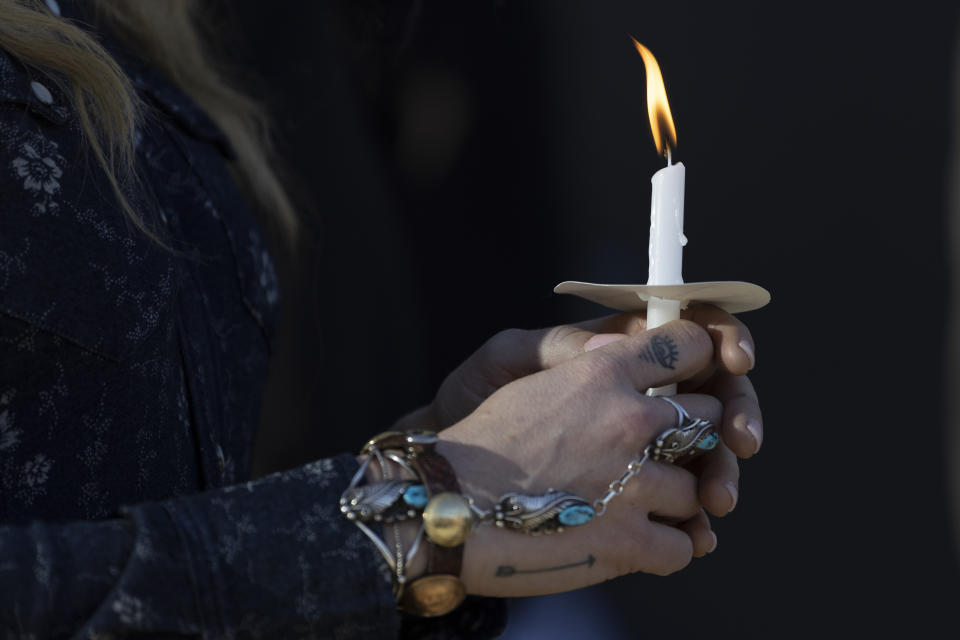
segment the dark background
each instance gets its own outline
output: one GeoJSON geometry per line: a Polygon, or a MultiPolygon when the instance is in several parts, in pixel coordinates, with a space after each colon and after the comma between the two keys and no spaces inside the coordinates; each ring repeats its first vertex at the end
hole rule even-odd
{"type": "Polygon", "coordinates": [[[539,327],[603,314],[602,308],[550,293],[558,281],[645,282],[650,177],[660,166],[646,119],[643,66],[627,35],[646,43],[661,63],[678,132],[677,158],[687,165],[685,280],[744,279],[763,285],[774,294],[771,306],[743,315],[758,343],[758,365],[751,377],[760,394],[767,432],[761,456],[742,464],[741,502],[733,515],[716,523],[719,550],[669,579],[638,575],[614,581],[554,605],[515,603],[517,626],[537,615],[567,621],[562,629],[539,628],[551,637],[583,637],[571,620],[594,625],[595,637],[872,637],[951,629],[960,590],[945,481],[944,351],[947,307],[947,188],[957,10],[953,3],[845,6],[839,3],[326,1],[273,3],[236,2],[240,31],[234,58],[275,113],[280,147],[298,183],[310,229],[297,260],[282,259],[287,307],[257,451],[259,473],[351,449],[430,397],[444,376],[484,340],[506,326],[539,327]]]}

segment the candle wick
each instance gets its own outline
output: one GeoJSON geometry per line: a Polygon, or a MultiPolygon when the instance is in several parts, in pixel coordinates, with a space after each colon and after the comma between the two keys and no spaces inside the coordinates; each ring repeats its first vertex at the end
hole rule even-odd
{"type": "Polygon", "coordinates": [[[667,166],[671,166],[672,164],[672,157],[671,148],[667,145],[666,150],[667,166]]]}

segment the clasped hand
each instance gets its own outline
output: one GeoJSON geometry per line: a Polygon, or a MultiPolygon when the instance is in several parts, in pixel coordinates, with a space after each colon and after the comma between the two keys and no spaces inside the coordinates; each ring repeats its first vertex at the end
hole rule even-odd
{"type": "MultiPolygon", "coordinates": [[[[599,518],[551,537],[535,537],[479,526],[465,545],[462,579],[470,593],[503,597],[538,595],[570,590],[638,571],[666,575],[717,547],[706,512],[723,517],[737,505],[739,469],[737,459],[755,455],[762,441],[761,417],[756,394],[745,374],[754,366],[754,345],[748,329],[734,317],[712,306],[699,306],[684,312],[684,318],[647,332],[641,315],[621,314],[577,325],[534,331],[507,330],[493,337],[444,381],[433,403],[401,419],[397,427],[440,430],[438,450],[453,465],[463,490],[481,505],[490,505],[503,493],[514,491],[537,494],[553,488],[574,492],[591,501],[603,495],[609,486],[660,432],[677,425],[677,410],[667,402],[645,395],[648,388],[679,382],[679,394],[673,398],[692,416],[708,419],[719,427],[721,444],[685,468],[649,462],[599,518]]],[[[412,578],[420,569],[416,563],[408,569],[412,578]]]]}

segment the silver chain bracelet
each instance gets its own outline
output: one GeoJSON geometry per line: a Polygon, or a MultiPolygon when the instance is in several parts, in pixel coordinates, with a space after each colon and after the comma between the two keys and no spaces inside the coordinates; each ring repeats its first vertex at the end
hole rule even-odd
{"type": "Polygon", "coordinates": [[[628,481],[634,476],[638,474],[644,464],[650,457],[649,452],[651,447],[648,446],[641,457],[633,460],[628,464],[626,472],[618,479],[610,483],[608,490],[603,497],[594,501],[593,506],[597,516],[601,516],[605,513],[608,503],[614,498],[622,494],[628,481]]]}
{"type": "MultiPolygon", "coordinates": [[[[406,580],[405,569],[420,547],[420,542],[424,535],[435,541],[426,517],[441,498],[445,500],[453,495],[466,515],[457,514],[466,524],[466,535],[474,524],[489,523],[501,528],[533,535],[560,533],[567,527],[583,526],[597,516],[604,515],[610,502],[623,493],[629,480],[639,473],[648,460],[670,464],[688,461],[715,448],[720,439],[714,426],[709,420],[690,417],[686,410],[670,398],[660,396],[677,410],[677,426],[664,431],[645,447],[641,455],[628,463],[625,473],[609,484],[603,496],[592,503],[576,494],[551,488],[540,494],[504,493],[490,509],[482,509],[469,497],[458,494],[442,493],[432,497],[419,480],[396,480],[392,478],[387,461],[395,462],[411,476],[418,476],[404,456],[392,450],[382,451],[368,443],[366,450],[370,454],[341,496],[340,508],[346,518],[355,522],[374,543],[395,574],[396,582],[401,591],[406,580]],[[419,517],[423,519],[420,530],[411,548],[405,554],[396,522],[419,517]],[[393,550],[366,526],[375,522],[392,525],[395,545],[393,550]],[[372,459],[380,464],[382,482],[358,486],[372,459]]],[[[430,518],[432,523],[446,505],[437,506],[430,518]]]]}

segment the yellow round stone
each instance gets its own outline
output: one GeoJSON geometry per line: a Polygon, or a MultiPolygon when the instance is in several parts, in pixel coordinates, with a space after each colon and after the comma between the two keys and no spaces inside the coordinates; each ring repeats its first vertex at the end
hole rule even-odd
{"type": "Polygon", "coordinates": [[[425,531],[432,542],[441,546],[454,547],[464,544],[471,531],[473,520],[473,514],[466,499],[461,495],[450,492],[443,492],[432,497],[423,512],[423,519],[425,531]]]}
{"type": "Polygon", "coordinates": [[[432,617],[447,614],[462,603],[466,596],[464,585],[456,576],[441,574],[435,574],[422,577],[407,585],[401,600],[401,606],[407,611],[423,617],[432,617]]]}

